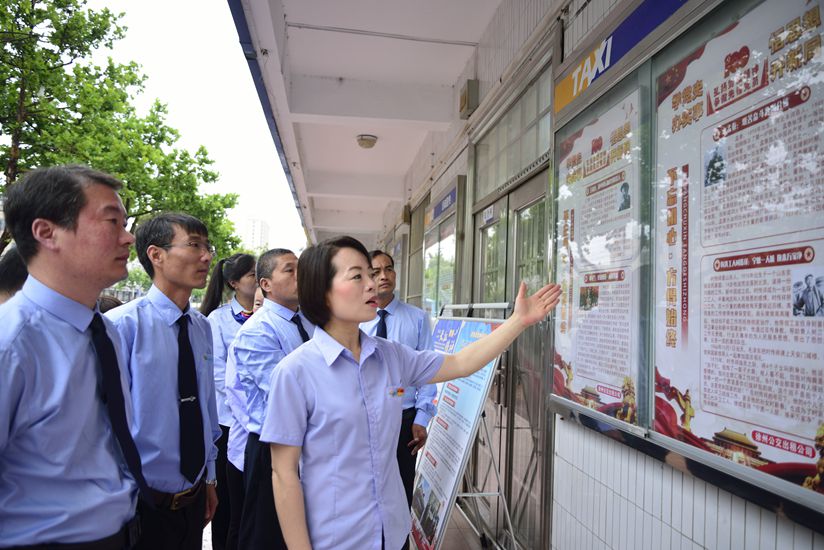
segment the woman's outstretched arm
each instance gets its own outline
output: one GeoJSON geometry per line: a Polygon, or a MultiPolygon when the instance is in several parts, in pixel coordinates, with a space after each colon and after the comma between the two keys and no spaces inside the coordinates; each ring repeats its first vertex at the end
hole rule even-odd
{"type": "Polygon", "coordinates": [[[433,383],[446,381],[471,375],[499,355],[528,327],[545,318],[547,314],[557,306],[561,291],[560,285],[548,284],[529,297],[526,296],[526,285],[522,281],[512,315],[497,329],[453,355],[447,355],[441,367],[431,381],[433,383]]]}

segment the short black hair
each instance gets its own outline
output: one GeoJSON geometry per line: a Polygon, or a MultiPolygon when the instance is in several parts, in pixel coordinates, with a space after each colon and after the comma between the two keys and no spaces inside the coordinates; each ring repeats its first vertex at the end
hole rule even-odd
{"type": "Polygon", "coordinates": [[[629,189],[629,184],[626,182],[625,182],[620,186],[620,190],[623,192],[625,189],[628,193],[629,189]]]}
{"type": "Polygon", "coordinates": [[[325,327],[331,316],[331,312],[327,302],[327,296],[336,272],[332,260],[342,248],[350,248],[363,255],[367,263],[371,265],[369,253],[362,243],[353,237],[343,236],[326,240],[319,244],[308,248],[301,255],[299,260],[297,277],[299,302],[300,310],[307,319],[316,326],[325,327]]]}
{"type": "Polygon", "coordinates": [[[377,257],[382,255],[388,257],[391,263],[391,266],[394,267],[394,260],[392,256],[388,253],[380,249],[376,249],[369,252],[369,261],[370,265],[373,260],[377,257]]]}
{"type": "Polygon", "coordinates": [[[76,230],[79,213],[87,202],[84,188],[92,184],[101,184],[118,191],[123,184],[113,176],[82,165],[63,165],[59,166],[39,168],[26,173],[21,180],[7,187],[4,210],[6,222],[22,259],[26,263],[37,254],[39,245],[32,232],[32,224],[37,219],[44,219],[52,222],[65,229],[76,230]]]}
{"type": "Polygon", "coordinates": [[[27,267],[16,246],[10,246],[0,258],[0,292],[8,294],[13,294],[20,290],[26,281],[28,274],[27,267]]]}
{"type": "MultiPolygon", "coordinates": [[[[262,278],[269,278],[277,266],[277,261],[281,256],[289,254],[294,255],[294,252],[288,249],[282,248],[274,248],[263,253],[258,259],[255,270],[256,274],[256,279],[259,283],[262,278]]],[[[261,290],[264,296],[267,297],[267,293],[261,286],[261,290]]]]}
{"type": "Polygon", "coordinates": [[[196,234],[208,238],[208,230],[201,220],[187,214],[170,212],[159,214],[139,224],[135,233],[135,245],[138,259],[150,278],[154,279],[154,268],[147,253],[148,247],[152,245],[163,248],[168,247],[174,238],[175,226],[179,226],[188,234],[196,234]]]}

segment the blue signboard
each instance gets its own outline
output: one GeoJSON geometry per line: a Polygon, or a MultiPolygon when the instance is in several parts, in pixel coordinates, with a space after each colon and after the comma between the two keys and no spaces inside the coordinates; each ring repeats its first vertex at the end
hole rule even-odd
{"type": "Polygon", "coordinates": [[[582,93],[597,79],[604,74],[634,47],[687,2],[687,0],[645,0],[608,36],[592,51],[587,53],[574,69],[565,76],[555,87],[555,112],[557,113],[582,93]]]}
{"type": "Polygon", "coordinates": [[[433,212],[432,221],[435,221],[451,207],[457,202],[457,186],[451,189],[439,202],[434,205],[433,212]]]}
{"type": "Polygon", "coordinates": [[[462,321],[457,319],[439,319],[433,332],[433,345],[435,350],[444,353],[453,353],[457,350],[455,348],[462,321]]]}
{"type": "MultiPolygon", "coordinates": [[[[429,428],[429,436],[417,469],[412,506],[412,535],[418,550],[437,550],[441,547],[448,522],[478,428],[480,415],[487,397],[494,373],[497,358],[470,376],[443,383],[438,402],[438,411],[429,428]]],[[[437,323],[433,334],[435,349],[449,353],[455,353],[493,331],[502,321],[489,321],[470,319],[440,318],[437,323]]]]}

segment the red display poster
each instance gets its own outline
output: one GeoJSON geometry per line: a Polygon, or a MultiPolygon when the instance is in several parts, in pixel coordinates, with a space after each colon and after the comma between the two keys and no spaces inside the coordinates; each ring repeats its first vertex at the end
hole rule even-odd
{"type": "Polygon", "coordinates": [[[562,296],[555,324],[554,393],[629,423],[637,424],[638,317],[639,289],[638,265],[641,225],[639,221],[639,94],[637,89],[610,106],[599,116],[588,121],[576,131],[574,122],[558,144],[558,233],[556,279],[562,286],[562,296]]]}
{"type": "Polygon", "coordinates": [[[704,450],[823,494],[824,450],[824,159],[821,140],[824,129],[824,92],[820,3],[806,0],[765,1],[705,43],[688,47],[692,51],[654,70],[656,102],[654,296],[655,430],[704,450]]]}

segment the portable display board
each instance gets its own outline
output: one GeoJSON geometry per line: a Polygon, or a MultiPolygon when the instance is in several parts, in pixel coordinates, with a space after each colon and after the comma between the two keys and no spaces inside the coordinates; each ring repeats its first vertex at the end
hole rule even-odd
{"type": "Polygon", "coordinates": [[[821,12],[819,2],[807,0],[764,1],[744,14],[720,21],[709,38],[685,39],[654,65],[655,132],[654,327],[652,332],[655,367],[655,432],[818,493],[817,505],[824,508],[824,159],[821,136],[824,125],[824,96],[821,12]]]}
{"type": "MultiPolygon", "coordinates": [[[[445,383],[440,391],[438,412],[431,423],[427,442],[417,468],[412,501],[412,535],[418,550],[432,550],[440,548],[479,426],[480,418],[492,382],[497,358],[471,376],[445,383]]],[[[466,318],[440,318],[436,323],[433,336],[435,350],[445,353],[455,353],[497,328],[503,321],[466,318]]]]}

